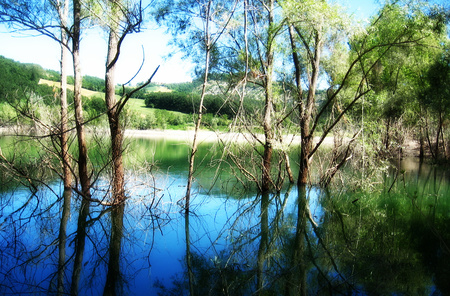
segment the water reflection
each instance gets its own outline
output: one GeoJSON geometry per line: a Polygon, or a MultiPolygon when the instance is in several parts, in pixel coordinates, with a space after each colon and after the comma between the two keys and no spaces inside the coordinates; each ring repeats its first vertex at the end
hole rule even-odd
{"type": "MultiPolygon", "coordinates": [[[[381,295],[396,294],[413,295],[450,294],[448,279],[450,275],[450,194],[447,173],[434,167],[405,165],[385,179],[385,183],[368,191],[356,191],[328,188],[327,192],[315,187],[287,187],[278,194],[258,195],[229,190],[235,186],[219,186],[222,190],[210,190],[209,184],[218,171],[211,160],[217,151],[208,146],[201,150],[204,167],[196,174],[197,184],[188,210],[179,201],[185,194],[187,147],[179,143],[131,143],[132,151],[139,151],[134,160],[128,159],[131,168],[135,162],[158,160],[158,169],[152,175],[138,170],[128,176],[128,190],[130,197],[125,204],[114,207],[106,207],[85,201],[63,190],[62,185],[56,181],[34,193],[24,188],[6,188],[1,194],[0,247],[0,294],[117,295],[320,295],[381,295]]],[[[222,169],[221,181],[231,182],[232,176],[222,169]]],[[[96,194],[103,195],[100,179],[96,194]]]]}

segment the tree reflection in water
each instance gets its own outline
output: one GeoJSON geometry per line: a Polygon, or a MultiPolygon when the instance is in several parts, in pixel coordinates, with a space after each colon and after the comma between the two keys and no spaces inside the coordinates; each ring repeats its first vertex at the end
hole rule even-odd
{"type": "MultiPolygon", "coordinates": [[[[438,182],[421,181],[409,183],[405,175],[399,179],[399,184],[388,192],[392,179],[387,180],[386,185],[373,192],[363,192],[323,191],[313,187],[285,191],[283,195],[262,196],[252,201],[247,200],[233,201],[239,204],[228,218],[220,235],[227,240],[224,248],[202,249],[201,244],[193,247],[198,251],[190,253],[195,282],[194,295],[386,295],[394,293],[413,295],[449,294],[449,259],[448,211],[450,204],[446,197],[450,196],[446,177],[441,176],[437,192],[429,186],[438,182]]],[[[186,276],[177,276],[172,287],[158,285],[160,295],[188,295],[186,276]]],[[[197,231],[196,236],[206,235],[197,231]]],[[[219,209],[216,214],[226,212],[219,209]]]]}
{"type": "MultiPolygon", "coordinates": [[[[411,295],[449,294],[450,194],[448,172],[418,167],[413,173],[398,171],[397,178],[386,178],[384,184],[364,190],[348,190],[330,187],[326,192],[317,187],[291,187],[270,195],[240,195],[235,192],[209,193],[197,187],[188,211],[175,203],[184,194],[185,176],[182,171],[148,177],[141,174],[130,176],[129,189],[130,197],[125,203],[115,207],[106,207],[85,201],[74,195],[66,194],[57,181],[34,192],[22,187],[4,189],[1,194],[0,249],[0,295],[20,294],[141,295],[376,295],[398,294],[411,295]],[[190,290],[189,275],[193,284],[190,290]],[[163,191],[154,191],[159,186],[163,191]]],[[[208,178],[204,169],[198,181],[208,178]]]]}

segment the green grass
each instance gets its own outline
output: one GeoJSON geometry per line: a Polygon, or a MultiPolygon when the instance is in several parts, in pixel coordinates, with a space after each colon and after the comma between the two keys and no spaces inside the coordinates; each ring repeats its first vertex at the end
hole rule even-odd
{"type": "Polygon", "coordinates": [[[147,108],[145,105],[145,101],[141,99],[138,99],[130,98],[128,102],[127,101],[127,105],[130,111],[133,111],[139,114],[147,115],[151,114],[154,114],[154,110],[151,108],[147,108]]]}

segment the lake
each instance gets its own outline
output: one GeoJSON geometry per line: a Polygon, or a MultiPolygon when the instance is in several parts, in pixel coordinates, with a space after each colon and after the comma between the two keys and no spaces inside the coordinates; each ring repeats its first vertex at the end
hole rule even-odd
{"type": "MultiPolygon", "coordinates": [[[[68,294],[76,290],[80,295],[98,295],[111,290],[120,295],[189,295],[190,289],[197,295],[450,295],[450,178],[448,168],[419,163],[417,159],[409,158],[390,166],[382,162],[383,171],[366,168],[364,174],[349,166],[330,188],[285,186],[279,193],[259,196],[228,161],[219,161],[224,147],[209,143],[200,145],[192,201],[188,212],[184,207],[189,149],[185,141],[141,139],[130,139],[127,148],[127,200],[124,205],[113,208],[81,200],[75,193],[65,194],[58,177],[53,172],[38,170],[44,164],[35,156],[41,153],[29,143],[14,144],[15,157],[17,165],[16,176],[12,177],[1,168],[0,227],[0,295],[49,294],[68,294]],[[46,181],[33,192],[27,180],[16,181],[20,172],[27,173],[37,179],[46,181]]],[[[96,181],[93,195],[100,200],[108,193],[108,170],[103,170],[96,181]]],[[[104,149],[99,144],[92,148],[90,157],[94,168],[101,168],[102,158],[96,150],[104,149]]],[[[0,145],[4,154],[14,143],[11,138],[0,138],[0,145]]],[[[295,171],[295,152],[291,159],[295,171]]]]}

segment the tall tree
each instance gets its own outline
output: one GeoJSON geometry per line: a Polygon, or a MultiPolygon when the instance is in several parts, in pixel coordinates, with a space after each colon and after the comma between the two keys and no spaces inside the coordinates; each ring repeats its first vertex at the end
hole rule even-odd
{"type": "Polygon", "coordinates": [[[261,68],[263,76],[263,84],[265,95],[263,126],[265,140],[264,143],[263,162],[262,181],[261,185],[263,194],[267,193],[271,190],[273,183],[271,175],[272,159],[274,140],[274,134],[272,126],[273,103],[273,90],[274,54],[276,32],[274,0],[269,0],[262,3],[262,7],[264,7],[266,15],[265,20],[267,22],[265,28],[266,28],[265,37],[262,46],[263,50],[259,52],[259,57],[261,61],[261,68]]]}
{"type": "Polygon", "coordinates": [[[218,47],[218,43],[223,33],[227,28],[229,22],[236,8],[237,2],[205,0],[190,0],[186,1],[169,1],[161,5],[158,9],[156,15],[156,20],[160,23],[165,23],[175,38],[185,35],[188,38],[179,38],[175,43],[180,47],[186,49],[194,46],[197,50],[185,54],[194,60],[199,59],[197,64],[198,68],[203,69],[201,76],[203,80],[201,88],[200,100],[195,123],[194,135],[189,157],[188,179],[185,196],[185,215],[186,255],[186,262],[188,269],[190,295],[194,295],[194,284],[195,280],[192,270],[190,247],[189,226],[190,205],[192,188],[194,180],[195,166],[195,160],[199,144],[198,135],[202,122],[203,114],[205,110],[204,105],[204,101],[207,90],[210,67],[213,51],[218,47]]]}
{"type": "Polygon", "coordinates": [[[61,39],[60,43],[61,47],[61,61],[60,70],[61,81],[60,94],[61,116],[60,138],[61,152],[61,156],[63,167],[63,179],[65,189],[70,189],[72,181],[72,173],[70,167],[70,159],[68,143],[68,113],[67,90],[67,73],[68,59],[70,54],[69,49],[68,19],[69,15],[69,0],[57,0],[54,4],[57,10],[61,24],[61,39]]]}
{"type": "MultiPolygon", "coordinates": [[[[129,34],[139,32],[143,21],[143,9],[140,1],[133,2],[116,0],[107,1],[107,3],[104,16],[106,27],[109,32],[108,47],[105,76],[105,100],[110,131],[111,147],[112,177],[111,183],[112,191],[111,203],[115,205],[125,201],[125,176],[123,160],[123,138],[124,128],[121,120],[122,112],[126,104],[133,94],[150,84],[159,67],[153,73],[147,81],[128,93],[124,92],[120,99],[117,99],[115,91],[116,85],[115,80],[116,64],[119,59],[121,46],[125,38],[129,34]]],[[[123,88],[125,91],[125,84],[123,88]]]]}
{"type": "Polygon", "coordinates": [[[303,1],[299,2],[287,0],[289,1],[281,1],[281,5],[286,18],[289,36],[294,74],[293,81],[295,86],[293,91],[299,110],[299,114],[300,118],[299,122],[301,138],[300,157],[300,163],[298,181],[299,185],[307,184],[309,177],[311,153],[313,149],[314,130],[312,128],[312,123],[315,119],[316,101],[316,92],[319,86],[320,75],[323,68],[322,63],[323,57],[322,53],[325,46],[333,51],[333,44],[339,36],[337,36],[339,31],[345,29],[344,24],[344,14],[336,7],[329,4],[325,1],[303,1]]]}
{"type": "Polygon", "coordinates": [[[431,154],[435,161],[439,160],[443,156],[448,159],[450,154],[447,150],[449,147],[444,136],[444,123],[448,121],[450,113],[450,60],[450,55],[447,43],[443,53],[436,58],[435,61],[424,75],[423,86],[419,99],[421,103],[429,113],[434,115],[436,123],[434,143],[427,137],[431,154]],[[442,147],[444,153],[441,156],[440,147],[442,147]]]}
{"type": "Polygon", "coordinates": [[[286,17],[291,41],[291,50],[295,73],[294,80],[300,115],[300,125],[302,140],[300,151],[300,166],[298,180],[298,185],[303,186],[309,182],[310,166],[310,160],[325,138],[356,103],[366,94],[372,90],[371,85],[367,83],[369,75],[375,71],[380,59],[396,47],[422,45],[435,26],[435,22],[426,16],[423,11],[407,6],[401,8],[398,4],[385,6],[377,16],[373,18],[371,25],[363,31],[355,29],[351,35],[347,25],[345,14],[336,7],[328,4],[324,1],[305,1],[299,2],[287,0],[280,2],[286,17]],[[320,72],[324,70],[329,76],[329,86],[325,100],[318,106],[316,92],[320,72]],[[339,48],[346,49],[341,45],[349,41],[351,51],[345,64],[337,67],[323,61],[336,59],[333,54],[346,57],[345,51],[335,51],[339,48]],[[319,141],[313,146],[313,138],[320,122],[326,122],[319,141]],[[329,117],[329,108],[336,108],[334,117],[329,117]],[[323,57],[324,48],[327,48],[328,57],[323,57]],[[306,85],[306,95],[302,92],[306,85]]]}
{"type": "Polygon", "coordinates": [[[85,134],[83,110],[81,89],[82,91],[82,79],[80,55],[81,30],[82,14],[82,4],[81,0],[73,0],[73,24],[71,32],[72,36],[72,54],[74,78],[74,98],[75,120],[78,148],[78,177],[76,187],[81,186],[81,191],[77,190],[82,199],[77,226],[77,235],[75,239],[75,248],[76,250],[70,291],[71,295],[78,295],[80,278],[84,254],[86,234],[85,223],[90,210],[91,192],[91,184],[90,175],[88,167],[88,159],[86,138],[85,134]]]}
{"type": "Polygon", "coordinates": [[[82,91],[82,79],[80,55],[81,32],[82,12],[82,0],[73,0],[73,24],[71,34],[72,32],[72,54],[74,78],[74,99],[75,121],[78,145],[78,175],[79,179],[78,181],[81,186],[81,196],[84,198],[89,200],[91,197],[91,184],[90,175],[88,167],[88,160],[86,136],[85,135],[84,120],[81,89],[82,91]]]}

